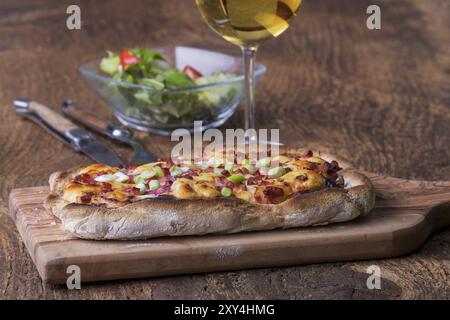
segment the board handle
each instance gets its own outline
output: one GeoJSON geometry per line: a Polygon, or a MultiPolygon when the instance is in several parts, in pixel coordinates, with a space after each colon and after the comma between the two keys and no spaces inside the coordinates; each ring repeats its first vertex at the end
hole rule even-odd
{"type": "MultiPolygon", "coordinates": [[[[429,213],[426,215],[426,219],[428,219],[433,227],[433,231],[441,229],[450,225],[450,199],[449,201],[442,203],[439,204],[430,209],[429,213]]],[[[450,194],[447,195],[450,197],[450,194]]]]}
{"type": "Polygon", "coordinates": [[[404,210],[410,212],[414,212],[423,215],[429,226],[434,230],[440,229],[446,226],[450,225],[450,181],[429,181],[411,180],[385,176],[369,172],[363,173],[370,178],[376,190],[377,199],[376,206],[380,208],[395,208],[398,210],[404,210]]]}

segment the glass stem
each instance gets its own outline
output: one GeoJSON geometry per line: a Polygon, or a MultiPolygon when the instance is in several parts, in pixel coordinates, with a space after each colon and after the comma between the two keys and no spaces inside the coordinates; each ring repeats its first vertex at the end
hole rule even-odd
{"type": "MultiPolygon", "coordinates": [[[[252,129],[256,129],[255,126],[255,61],[256,59],[257,47],[243,47],[243,56],[245,72],[245,126],[245,130],[252,129]]],[[[250,137],[251,140],[254,137],[250,137]]]]}

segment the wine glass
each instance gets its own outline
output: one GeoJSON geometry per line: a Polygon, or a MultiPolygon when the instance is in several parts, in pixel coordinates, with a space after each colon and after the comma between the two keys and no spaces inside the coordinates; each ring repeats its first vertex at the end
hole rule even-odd
{"type": "Polygon", "coordinates": [[[246,132],[255,132],[249,138],[251,142],[255,137],[256,131],[247,129],[255,129],[255,74],[254,76],[256,54],[259,46],[264,41],[278,36],[288,29],[291,19],[295,17],[302,0],[195,0],[202,16],[211,28],[228,41],[242,48],[245,72],[245,91],[246,95],[245,120],[245,128],[246,132]]]}

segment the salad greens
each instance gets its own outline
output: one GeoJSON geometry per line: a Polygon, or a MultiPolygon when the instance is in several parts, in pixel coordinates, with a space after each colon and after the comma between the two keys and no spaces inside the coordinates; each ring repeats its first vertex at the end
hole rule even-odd
{"type": "Polygon", "coordinates": [[[130,116],[145,120],[153,124],[188,124],[196,120],[209,121],[220,111],[218,109],[228,106],[230,102],[236,100],[239,94],[239,84],[226,84],[210,88],[195,90],[179,90],[185,88],[215,83],[233,78],[235,74],[220,72],[205,76],[191,66],[187,66],[181,71],[171,67],[163,55],[158,51],[142,48],[121,51],[120,53],[109,51],[107,56],[101,60],[99,67],[102,72],[114,79],[128,83],[146,87],[144,88],[123,86],[115,84],[110,84],[123,98],[127,105],[125,113],[130,116]]]}

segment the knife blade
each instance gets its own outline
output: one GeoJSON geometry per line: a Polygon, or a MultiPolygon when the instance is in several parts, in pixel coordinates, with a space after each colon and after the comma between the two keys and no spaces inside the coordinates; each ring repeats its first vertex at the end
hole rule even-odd
{"type": "Polygon", "coordinates": [[[49,108],[37,102],[23,99],[16,99],[14,103],[17,115],[30,120],[40,125],[60,140],[69,145],[78,152],[83,153],[96,162],[106,164],[112,166],[125,165],[125,163],[110,149],[101,143],[92,135],[85,130],[79,128],[70,121],[49,108]]]}
{"type": "Polygon", "coordinates": [[[152,154],[143,146],[141,142],[134,138],[132,132],[124,126],[112,124],[106,119],[91,111],[78,105],[70,100],[63,101],[63,110],[66,115],[89,128],[103,135],[126,144],[132,147],[134,151],[134,154],[130,162],[133,165],[139,165],[145,163],[156,161],[157,157],[152,154]]]}

